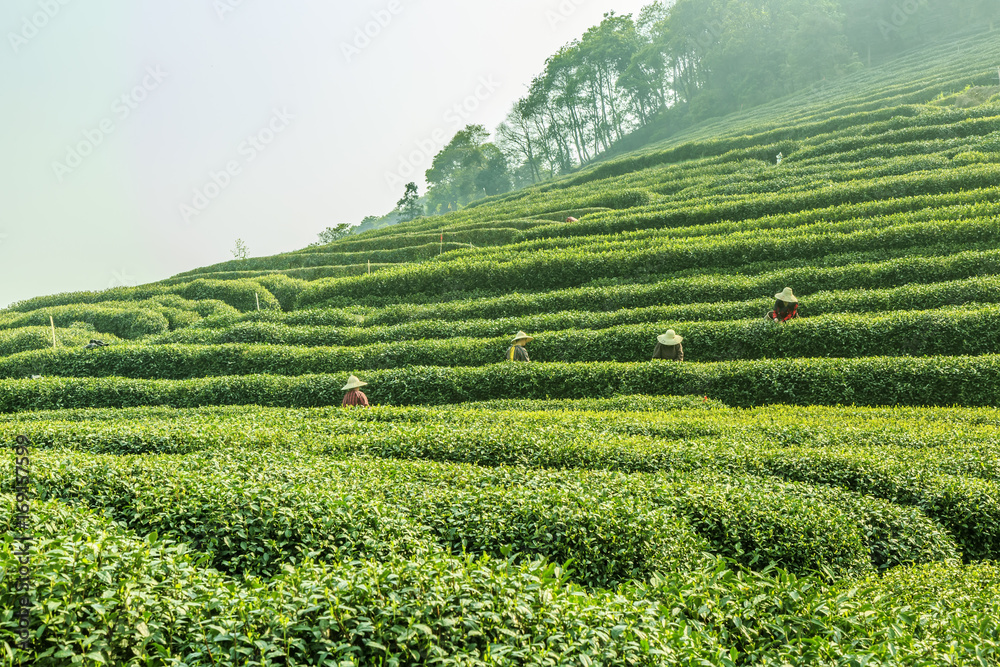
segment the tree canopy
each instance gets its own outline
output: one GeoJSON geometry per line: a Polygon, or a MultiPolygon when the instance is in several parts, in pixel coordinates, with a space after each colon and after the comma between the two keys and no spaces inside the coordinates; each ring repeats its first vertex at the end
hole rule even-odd
{"type": "Polygon", "coordinates": [[[425,177],[429,187],[427,198],[431,212],[440,213],[454,210],[474,199],[511,190],[511,184],[505,155],[493,144],[488,142],[489,132],[481,125],[469,125],[457,132],[448,144],[434,158],[431,168],[426,171],[425,177]]]}
{"type": "Polygon", "coordinates": [[[507,158],[510,176],[518,187],[562,173],[588,163],[630,132],[653,122],[682,125],[756,105],[821,81],[888,58],[919,43],[975,24],[991,30],[1000,14],[999,0],[703,0],[654,1],[635,16],[607,13],[603,21],[550,57],[523,97],[516,102],[496,133],[496,144],[507,158]]]}

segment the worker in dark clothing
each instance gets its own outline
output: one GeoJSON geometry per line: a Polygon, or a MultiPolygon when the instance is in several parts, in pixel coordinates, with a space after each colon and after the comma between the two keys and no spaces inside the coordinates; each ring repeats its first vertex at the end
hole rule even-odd
{"type": "Polygon", "coordinates": [[[515,337],[511,346],[506,353],[505,360],[512,361],[519,361],[530,362],[529,356],[526,350],[525,345],[534,339],[522,331],[519,331],[515,337]]]}
{"type": "Polygon", "coordinates": [[[783,323],[799,317],[797,312],[798,300],[794,295],[790,287],[786,287],[783,291],[775,295],[776,300],[774,309],[767,314],[766,318],[778,322],[783,323]]]}
{"type": "Polygon", "coordinates": [[[657,342],[651,359],[655,360],[659,359],[680,361],[684,360],[682,343],[683,337],[676,335],[675,331],[671,329],[665,333],[657,337],[657,342]]]}
{"type": "Polygon", "coordinates": [[[347,384],[341,389],[346,392],[342,404],[343,407],[352,407],[356,406],[369,407],[369,403],[366,395],[360,391],[360,387],[367,386],[368,383],[362,381],[354,375],[350,375],[347,384]]]}
{"type": "Polygon", "coordinates": [[[93,349],[99,347],[108,346],[104,341],[100,340],[91,339],[88,344],[83,347],[86,349],[93,349]]]}

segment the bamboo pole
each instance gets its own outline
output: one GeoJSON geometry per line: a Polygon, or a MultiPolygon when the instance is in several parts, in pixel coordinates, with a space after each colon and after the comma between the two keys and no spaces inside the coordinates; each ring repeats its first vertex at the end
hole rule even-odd
{"type": "Polygon", "coordinates": [[[442,254],[443,254],[443,233],[441,233],[440,240],[440,250],[439,255],[442,254]]]}
{"type": "Polygon", "coordinates": [[[259,294],[255,291],[255,295],[256,305],[257,311],[260,311],[259,294]]]}
{"type": "Polygon", "coordinates": [[[56,340],[56,334],[53,316],[50,315],[50,321],[52,333],[52,337],[53,347],[55,349],[57,345],[56,340]]]}

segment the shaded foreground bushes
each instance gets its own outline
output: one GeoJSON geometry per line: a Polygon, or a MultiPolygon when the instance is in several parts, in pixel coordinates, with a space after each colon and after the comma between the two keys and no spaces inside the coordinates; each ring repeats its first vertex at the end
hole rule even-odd
{"type": "MultiPolygon", "coordinates": [[[[89,659],[115,665],[170,664],[372,664],[391,659],[400,665],[420,665],[447,658],[460,665],[521,664],[530,656],[547,658],[559,664],[684,664],[731,665],[733,656],[748,664],[818,664],[855,654],[884,664],[921,665],[947,660],[953,664],[991,664],[1000,650],[1000,570],[994,565],[941,563],[898,569],[884,578],[834,585],[777,571],[749,572],[720,561],[691,571],[665,574],[615,592],[588,593],[570,584],[561,568],[543,563],[510,565],[502,561],[433,555],[331,566],[309,561],[286,567],[270,581],[236,580],[204,567],[199,553],[154,535],[140,537],[93,513],[50,502],[40,504],[34,575],[34,599],[59,601],[38,625],[34,650],[26,655],[14,647],[15,620],[0,621],[0,640],[13,660],[45,667],[89,659]]],[[[7,573],[17,570],[9,541],[0,546],[0,564],[7,573]]],[[[13,500],[7,495],[0,504],[0,525],[10,529],[13,500]]],[[[15,609],[13,587],[3,587],[0,605],[15,609]]]]}

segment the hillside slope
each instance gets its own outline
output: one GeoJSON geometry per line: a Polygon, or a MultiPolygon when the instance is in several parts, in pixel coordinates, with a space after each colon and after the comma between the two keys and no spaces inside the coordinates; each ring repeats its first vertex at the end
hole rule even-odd
{"type": "MultiPolygon", "coordinates": [[[[205,267],[151,285],[32,298],[0,312],[0,438],[12,448],[19,434],[30,444],[34,562],[34,647],[15,648],[19,599],[12,584],[0,592],[2,664],[649,665],[995,665],[1000,659],[1000,90],[1000,43],[980,35],[686,132],[548,183],[478,203],[460,212],[365,233],[323,247],[205,267]],[[684,337],[684,362],[650,361],[657,335],[671,328],[684,337]],[[800,297],[800,318],[781,325],[763,318],[785,286],[800,297]],[[349,373],[366,379],[370,410],[339,408],[349,373]],[[518,330],[529,332],[532,363],[505,363],[504,354],[518,330]]],[[[21,527],[13,456],[0,461],[0,524],[21,527]]],[[[11,540],[0,545],[0,568],[10,577],[19,567],[11,540]]]]}
{"type": "MultiPolygon", "coordinates": [[[[756,378],[761,369],[794,367],[762,359],[811,359],[796,375],[840,373],[842,359],[869,358],[873,374],[899,373],[930,381],[961,356],[993,382],[998,292],[996,286],[1000,160],[1000,88],[992,62],[1000,62],[1000,44],[979,35],[745,114],[734,116],[570,176],[476,205],[455,214],[417,221],[280,256],[225,262],[142,287],[34,298],[0,313],[0,374],[12,379],[35,375],[89,378],[108,375],[155,380],[263,374],[294,376],[327,372],[380,371],[406,375],[415,366],[464,367],[481,389],[470,394],[461,380],[449,398],[495,395],[474,369],[489,375],[516,330],[530,329],[538,362],[637,364],[647,358],[657,331],[673,328],[685,337],[688,360],[730,365],[685,368],[684,390],[704,392],[720,377],[744,376],[755,392],[718,397],[743,404],[795,399],[804,403],[858,401],[867,376],[845,381],[845,396],[813,391],[798,397],[770,392],[756,378]],[[51,349],[42,329],[53,316],[58,328],[81,327],[129,341],[103,350],[51,349]],[[761,321],[773,295],[789,285],[802,297],[802,319],[781,329],[761,321]]],[[[990,403],[992,395],[963,386],[958,374],[938,397],[891,391],[867,402],[990,403]]],[[[372,389],[379,400],[424,402],[419,393],[396,394],[383,386],[372,389]]],[[[594,383],[581,383],[572,396],[593,395],[594,383]]],[[[647,372],[627,365],[613,372],[624,377],[647,372]]]]}

